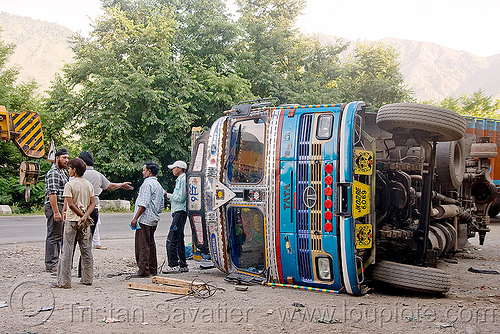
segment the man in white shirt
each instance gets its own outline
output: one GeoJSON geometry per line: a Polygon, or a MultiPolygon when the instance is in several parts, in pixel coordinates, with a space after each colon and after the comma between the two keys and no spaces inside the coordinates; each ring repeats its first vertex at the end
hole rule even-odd
{"type": "MultiPolygon", "coordinates": [[[[83,160],[86,166],[86,170],[83,177],[93,185],[96,205],[90,216],[94,221],[94,225],[91,226],[92,241],[94,242],[95,233],[98,235],[98,228],[99,216],[98,212],[99,196],[103,190],[114,190],[118,189],[133,190],[134,188],[130,185],[131,182],[114,183],[109,181],[103,174],[94,169],[94,161],[92,153],[87,151],[83,151],[79,154],[79,158],[83,160]]],[[[108,249],[103,246],[98,243],[93,245],[97,249],[108,249]]],[[[80,259],[78,277],[81,277],[81,257],[80,259]]]]}

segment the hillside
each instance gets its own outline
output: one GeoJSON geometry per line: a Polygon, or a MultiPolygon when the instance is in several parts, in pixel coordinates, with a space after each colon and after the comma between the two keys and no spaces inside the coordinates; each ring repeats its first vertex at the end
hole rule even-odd
{"type": "Polygon", "coordinates": [[[25,81],[31,78],[35,79],[40,85],[40,91],[47,90],[56,73],[61,69],[64,63],[72,61],[73,54],[67,42],[68,37],[74,34],[68,29],[55,23],[31,19],[31,18],[13,15],[2,12],[0,14],[0,26],[2,30],[0,37],[5,43],[12,43],[16,45],[15,52],[10,58],[8,66],[18,65],[22,68],[19,76],[19,81],[25,81]]]}
{"type": "MultiPolygon", "coordinates": [[[[495,99],[500,98],[500,55],[485,58],[463,51],[457,51],[432,43],[390,38],[384,38],[381,42],[392,45],[400,55],[401,71],[405,79],[405,83],[414,90],[416,98],[420,101],[431,100],[439,101],[452,95],[458,96],[464,93],[469,94],[480,89],[484,90],[485,94],[495,99]]],[[[326,44],[336,43],[339,37],[323,34],[315,35],[321,43],[326,44]]],[[[355,41],[349,41],[352,45],[355,41]]]]}
{"type": "Polygon", "coordinates": [[[498,75],[500,71],[500,55],[485,58],[463,51],[456,51],[436,44],[389,38],[385,38],[382,42],[393,45],[401,56],[401,71],[407,84],[414,89],[417,96],[426,99],[440,100],[453,94],[457,96],[463,93],[470,93],[482,88],[486,95],[491,95],[495,98],[500,98],[500,80],[498,75]]]}
{"type": "MultiPolygon", "coordinates": [[[[420,101],[433,100],[438,101],[453,95],[457,96],[463,93],[469,94],[482,88],[487,95],[491,95],[495,99],[500,98],[500,55],[485,58],[477,56],[467,52],[453,50],[436,44],[423,42],[390,38],[386,38],[381,41],[393,45],[400,54],[401,66],[401,71],[405,79],[405,83],[414,90],[416,98],[420,101]]],[[[17,64],[22,67],[19,79],[23,81],[33,77],[41,86],[42,91],[48,89],[55,73],[60,70],[64,63],[72,61],[73,54],[67,43],[67,38],[73,34],[70,30],[57,24],[9,14],[1,12],[0,17],[0,26],[3,30],[0,37],[6,42],[16,44],[15,54],[11,57],[10,65],[17,64]]],[[[316,34],[317,38],[324,44],[335,43],[338,38],[334,36],[323,34],[316,34]]]]}

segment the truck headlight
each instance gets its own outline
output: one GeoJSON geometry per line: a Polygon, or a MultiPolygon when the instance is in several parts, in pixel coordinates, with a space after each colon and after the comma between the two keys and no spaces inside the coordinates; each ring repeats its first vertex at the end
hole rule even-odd
{"type": "Polygon", "coordinates": [[[317,258],[316,256],[316,261],[317,275],[319,279],[327,281],[331,281],[332,279],[332,262],[330,258],[325,256],[318,256],[317,258]]]}

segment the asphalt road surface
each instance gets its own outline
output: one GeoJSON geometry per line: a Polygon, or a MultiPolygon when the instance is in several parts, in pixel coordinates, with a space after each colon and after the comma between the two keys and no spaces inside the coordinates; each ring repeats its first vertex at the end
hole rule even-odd
{"type": "MultiPolygon", "coordinates": [[[[27,215],[17,216],[14,215],[10,216],[0,216],[0,244],[17,243],[44,241],[46,236],[46,219],[44,215],[27,215]]],[[[101,243],[105,245],[105,239],[133,239],[135,232],[130,229],[129,224],[133,217],[133,213],[102,213],[100,216],[101,223],[99,226],[101,243]]],[[[172,218],[170,212],[160,214],[160,221],[154,237],[158,240],[166,239],[172,218]]],[[[185,228],[185,241],[191,240],[191,231],[188,221],[185,228]]]]}

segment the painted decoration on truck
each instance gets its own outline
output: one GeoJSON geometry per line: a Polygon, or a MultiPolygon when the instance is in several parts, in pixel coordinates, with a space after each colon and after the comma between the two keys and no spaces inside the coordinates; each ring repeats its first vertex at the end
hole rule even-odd
{"type": "Polygon", "coordinates": [[[373,154],[371,151],[359,150],[354,150],[355,156],[355,174],[362,175],[372,175],[373,171],[373,154]]]}
{"type": "Polygon", "coordinates": [[[213,210],[217,209],[218,208],[224,204],[228,202],[236,196],[236,194],[231,190],[219,181],[215,179],[215,206],[214,204],[213,210]]]}
{"type": "Polygon", "coordinates": [[[217,239],[217,237],[215,233],[212,233],[210,239],[211,242],[210,242],[212,253],[212,260],[220,267],[218,252],[217,239]]]}
{"type": "Polygon", "coordinates": [[[372,225],[370,224],[356,224],[356,248],[359,249],[368,249],[372,247],[373,234],[372,225]]]}
{"type": "Polygon", "coordinates": [[[192,218],[196,233],[197,239],[199,244],[203,244],[204,243],[203,228],[203,224],[202,217],[199,215],[193,215],[192,218]]]}
{"type": "Polygon", "coordinates": [[[358,181],[354,181],[352,189],[353,195],[352,211],[354,219],[364,216],[370,212],[370,191],[369,186],[358,181]]]}
{"type": "Polygon", "coordinates": [[[193,211],[197,211],[201,210],[201,177],[190,177],[188,181],[188,205],[189,209],[193,211]]]}
{"type": "Polygon", "coordinates": [[[205,145],[204,143],[200,143],[198,146],[196,155],[195,160],[193,164],[193,168],[192,171],[195,172],[200,172],[202,168],[203,164],[203,160],[204,156],[205,145]]]}

